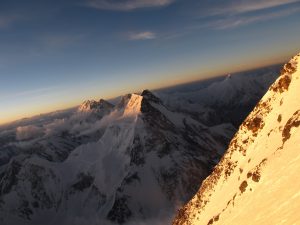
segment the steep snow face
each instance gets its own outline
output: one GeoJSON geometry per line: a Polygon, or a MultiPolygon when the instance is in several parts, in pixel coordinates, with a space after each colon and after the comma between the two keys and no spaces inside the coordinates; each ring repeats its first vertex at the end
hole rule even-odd
{"type": "Polygon", "coordinates": [[[300,53],[283,67],[280,76],[240,127],[238,132],[232,140],[226,153],[211,175],[203,182],[201,188],[191,201],[183,208],[179,212],[173,224],[181,225],[186,224],[215,224],[248,225],[259,224],[299,224],[300,218],[299,210],[300,206],[300,182],[299,178],[300,162],[299,148],[300,144],[300,103],[299,99],[300,93],[300,53]]]}
{"type": "Polygon", "coordinates": [[[141,111],[141,106],[143,97],[139,95],[135,94],[132,94],[131,97],[126,106],[123,115],[123,117],[129,117],[138,115],[141,111]]]}

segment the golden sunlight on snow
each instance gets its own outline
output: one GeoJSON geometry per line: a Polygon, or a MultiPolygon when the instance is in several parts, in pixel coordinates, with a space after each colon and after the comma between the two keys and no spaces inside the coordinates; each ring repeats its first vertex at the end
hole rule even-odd
{"type": "Polygon", "coordinates": [[[263,225],[270,224],[278,225],[283,224],[300,224],[300,181],[299,177],[300,165],[300,103],[299,99],[300,93],[300,53],[284,66],[279,77],[241,126],[230,144],[229,148],[220,163],[215,167],[214,171],[203,183],[198,193],[184,208],[180,210],[174,222],[177,225],[189,224],[206,225],[248,225],[259,224],[263,225]]]}

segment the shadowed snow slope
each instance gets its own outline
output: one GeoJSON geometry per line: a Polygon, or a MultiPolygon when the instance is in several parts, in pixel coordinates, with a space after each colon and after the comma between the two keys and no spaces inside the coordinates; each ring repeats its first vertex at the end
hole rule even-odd
{"type": "Polygon", "coordinates": [[[282,68],[280,76],[240,127],[237,133],[231,142],[229,148],[220,162],[214,169],[213,173],[203,182],[201,188],[191,201],[180,210],[173,224],[180,225],[200,224],[219,225],[288,224],[300,224],[300,182],[299,178],[300,164],[300,103],[299,99],[300,93],[300,53],[282,68]]]}

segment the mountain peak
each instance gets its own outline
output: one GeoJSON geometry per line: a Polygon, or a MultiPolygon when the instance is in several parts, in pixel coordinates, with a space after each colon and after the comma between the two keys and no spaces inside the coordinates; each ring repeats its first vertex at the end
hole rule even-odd
{"type": "Polygon", "coordinates": [[[162,101],[150,91],[147,89],[143,90],[143,91],[141,95],[144,98],[148,100],[156,103],[160,103],[162,101]]]}
{"type": "Polygon", "coordinates": [[[100,99],[98,103],[99,103],[100,108],[110,109],[114,107],[114,105],[107,101],[103,99],[100,99]]]}
{"type": "Polygon", "coordinates": [[[124,108],[126,106],[132,95],[133,94],[127,94],[122,96],[120,101],[119,102],[116,107],[120,109],[120,108],[124,108]]]}
{"type": "Polygon", "coordinates": [[[114,106],[110,103],[103,99],[98,100],[100,101],[91,100],[87,100],[85,101],[79,106],[78,111],[85,112],[93,110],[100,110],[104,109],[104,110],[108,109],[112,109],[114,106]]]}
{"type": "Polygon", "coordinates": [[[97,103],[95,100],[87,100],[85,101],[79,106],[78,111],[88,111],[96,107],[97,103]]]}

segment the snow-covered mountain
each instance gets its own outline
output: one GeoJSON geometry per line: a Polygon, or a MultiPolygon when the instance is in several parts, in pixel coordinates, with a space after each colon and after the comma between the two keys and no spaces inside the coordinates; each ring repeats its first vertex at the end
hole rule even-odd
{"type": "Polygon", "coordinates": [[[253,77],[248,76],[229,79],[223,78],[196,90],[170,94],[166,91],[158,91],[156,95],[146,89],[140,94],[130,94],[123,96],[115,106],[104,100],[85,102],[77,108],[36,117],[16,122],[0,129],[0,223],[4,225],[17,224],[76,224],[80,225],[91,224],[168,224],[176,208],[189,200],[197,191],[201,182],[218,162],[235,132],[240,119],[233,117],[229,119],[221,115],[233,113],[243,117],[245,108],[250,108],[265,91],[269,83],[273,82],[275,76],[271,69],[253,77]],[[203,95],[212,97],[220,86],[225,90],[231,90],[230,100],[223,105],[224,111],[219,110],[220,102],[214,102],[215,106],[197,101],[203,95]],[[249,96],[247,101],[240,98],[241,90],[246,91],[250,85],[255,94],[249,96]],[[235,79],[250,79],[254,82],[234,82],[235,79]],[[206,110],[210,112],[208,117],[203,116],[206,110]],[[197,93],[198,97],[192,98],[197,93]]]}
{"type": "Polygon", "coordinates": [[[217,78],[203,82],[195,87],[183,86],[183,90],[177,88],[160,92],[157,93],[167,106],[168,106],[176,111],[187,113],[209,126],[226,122],[232,124],[237,128],[248,115],[269,87],[276,79],[282,65],[273,66],[245,72],[243,72],[220,78],[217,78]]]}
{"type": "Polygon", "coordinates": [[[104,117],[99,120],[99,124],[91,129],[77,128],[77,126],[85,126],[86,114],[82,115],[81,110],[68,120],[58,121],[54,124],[46,126],[45,135],[40,138],[35,130],[40,128],[26,127],[25,131],[34,131],[35,140],[30,140],[31,137],[23,134],[22,138],[23,152],[14,157],[2,167],[1,176],[1,215],[3,222],[9,224],[13,223],[34,224],[72,223],[78,219],[83,220],[94,219],[89,223],[95,223],[104,219],[120,223],[128,221],[131,217],[139,221],[163,213],[163,209],[168,210],[179,201],[187,201],[196,190],[194,184],[205,178],[224,150],[224,143],[229,141],[234,131],[233,127],[229,124],[216,127],[208,127],[183,114],[170,111],[164,106],[160,100],[149,91],[144,91],[141,95],[135,94],[126,95],[110,114],[103,115],[103,111],[97,112],[104,117]],[[85,144],[84,138],[89,139],[85,144]]]}
{"type": "Polygon", "coordinates": [[[110,103],[102,99],[98,100],[100,101],[90,100],[85,101],[79,106],[78,111],[85,112],[93,111],[104,112],[111,110],[113,108],[113,104],[110,103]]]}
{"type": "Polygon", "coordinates": [[[191,201],[180,210],[173,224],[179,225],[202,224],[208,225],[227,224],[234,225],[245,224],[300,224],[300,182],[299,177],[300,157],[299,153],[300,141],[300,68],[300,53],[284,66],[279,77],[243,123],[232,140],[228,149],[218,165],[214,169],[213,173],[203,182],[201,188],[191,201]]]}

